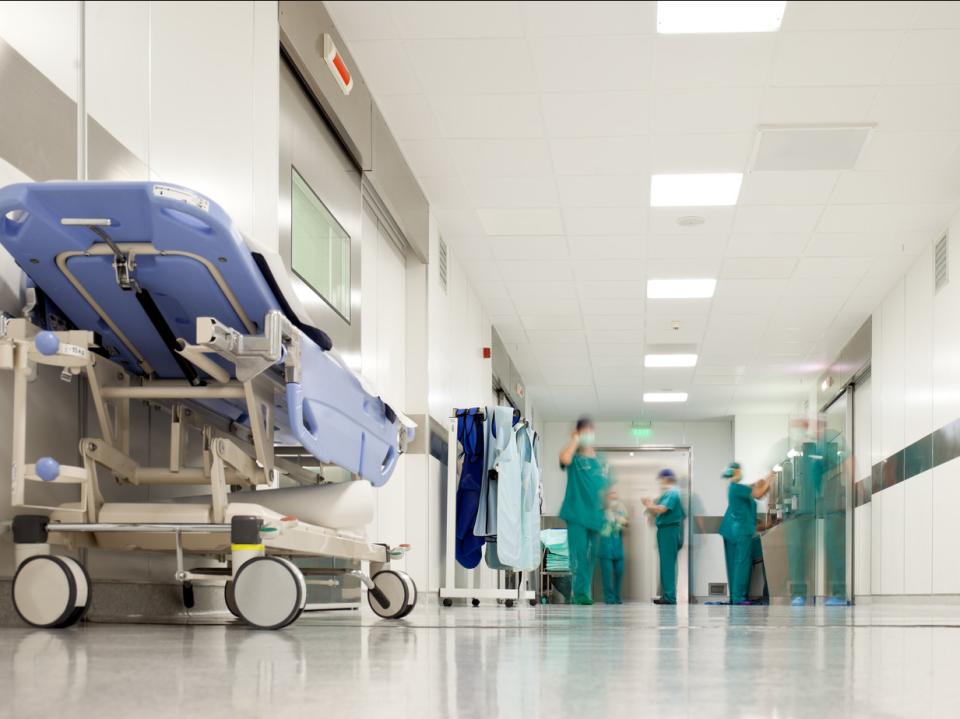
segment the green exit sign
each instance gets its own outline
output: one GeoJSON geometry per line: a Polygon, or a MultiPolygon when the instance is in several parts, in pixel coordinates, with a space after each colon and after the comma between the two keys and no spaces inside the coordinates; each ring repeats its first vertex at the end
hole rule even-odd
{"type": "Polygon", "coordinates": [[[637,426],[631,428],[631,432],[632,436],[637,437],[649,437],[652,433],[652,427],[635,427],[637,426]]]}

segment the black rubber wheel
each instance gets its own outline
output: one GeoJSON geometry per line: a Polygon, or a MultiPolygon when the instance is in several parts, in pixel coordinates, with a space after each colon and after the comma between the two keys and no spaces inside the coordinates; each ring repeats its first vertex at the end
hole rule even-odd
{"type": "Polygon", "coordinates": [[[539,602],[535,599],[529,599],[528,602],[531,607],[536,607],[538,603],[539,602]]]}
{"type": "Polygon", "coordinates": [[[224,598],[225,604],[229,612],[236,618],[241,618],[235,602],[233,590],[233,581],[227,581],[224,587],[224,598]]]}
{"type": "Polygon", "coordinates": [[[452,607],[453,603],[452,599],[450,598],[444,598],[442,601],[442,605],[445,607],[452,607]]]}
{"type": "Polygon", "coordinates": [[[474,598],[470,601],[473,607],[478,607],[480,604],[480,600],[476,598],[474,598]]]}
{"type": "Polygon", "coordinates": [[[191,581],[186,581],[182,583],[182,599],[184,607],[191,610],[195,605],[195,597],[193,585],[191,581]]]}
{"type": "Polygon", "coordinates": [[[509,599],[505,600],[505,606],[508,608],[512,608],[514,605],[514,600],[512,599],[509,599]]]}

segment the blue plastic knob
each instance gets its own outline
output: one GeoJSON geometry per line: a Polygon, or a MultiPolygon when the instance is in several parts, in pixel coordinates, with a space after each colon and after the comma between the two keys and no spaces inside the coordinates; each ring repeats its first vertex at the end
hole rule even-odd
{"type": "Polygon", "coordinates": [[[40,353],[45,356],[50,356],[54,355],[58,352],[60,344],[60,340],[53,332],[47,331],[42,331],[35,337],[35,346],[40,353]]]}
{"type": "Polygon", "coordinates": [[[35,468],[37,476],[42,480],[47,482],[55,480],[59,476],[60,470],[60,466],[58,461],[51,457],[41,457],[36,463],[35,468]]]}

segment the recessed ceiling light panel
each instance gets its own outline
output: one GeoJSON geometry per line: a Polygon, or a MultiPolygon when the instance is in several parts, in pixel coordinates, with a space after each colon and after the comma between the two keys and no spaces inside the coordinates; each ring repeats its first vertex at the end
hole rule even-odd
{"type": "Polygon", "coordinates": [[[696,366],[698,358],[698,354],[667,354],[654,353],[645,355],[644,365],[648,368],[661,368],[668,367],[672,368],[681,367],[692,367],[696,366]]]}
{"type": "Polygon", "coordinates": [[[736,204],[738,198],[742,180],[742,173],[691,173],[689,174],[658,174],[652,176],[650,201],[652,207],[688,207],[731,206],[736,204]]]}
{"type": "Polygon", "coordinates": [[[657,32],[664,34],[774,32],[780,29],[786,4],[785,1],[676,1],[664,0],[657,3],[657,32]]]}
{"type": "Polygon", "coordinates": [[[688,398],[688,394],[684,392],[676,392],[666,391],[664,392],[648,392],[643,394],[643,401],[646,403],[673,403],[686,402],[688,398]]]}
{"type": "Polygon", "coordinates": [[[716,279],[696,278],[694,279],[650,279],[647,283],[647,299],[704,299],[713,297],[716,286],[716,279]]]}

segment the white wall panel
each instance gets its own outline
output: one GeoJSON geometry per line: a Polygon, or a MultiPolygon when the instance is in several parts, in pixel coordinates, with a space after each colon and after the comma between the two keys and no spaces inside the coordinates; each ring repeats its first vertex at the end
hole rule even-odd
{"type": "Polygon", "coordinates": [[[960,513],[960,457],[934,468],[932,474],[932,589],[934,594],[960,594],[960,513]]]}
{"type": "Polygon", "coordinates": [[[904,594],[930,594],[932,590],[932,485],[932,471],[926,471],[909,479],[902,483],[904,494],[904,594]]]}
{"type": "Polygon", "coordinates": [[[958,331],[957,316],[960,305],[960,235],[960,213],[951,221],[950,232],[952,238],[949,256],[949,283],[935,295],[933,315],[933,423],[935,427],[940,427],[960,417],[960,331],[958,331]]]}
{"type": "Polygon", "coordinates": [[[871,475],[872,429],[872,378],[868,378],[864,381],[857,383],[854,393],[854,481],[868,479],[871,475]]]}
{"type": "Polygon", "coordinates": [[[865,596],[872,594],[871,578],[872,562],[872,531],[871,520],[872,506],[870,502],[854,509],[854,579],[855,583],[854,590],[856,597],[865,596]]]}
{"type": "Polygon", "coordinates": [[[68,0],[58,0],[50,2],[16,1],[10,2],[0,2],[0,36],[71,99],[76,100],[78,45],[78,3],[68,0]]]}
{"type": "Polygon", "coordinates": [[[884,506],[886,494],[881,492],[873,495],[871,502],[870,540],[871,550],[870,562],[871,572],[870,580],[871,594],[877,595],[882,593],[882,567],[881,563],[884,520],[884,506]]]}
{"type": "Polygon", "coordinates": [[[890,456],[904,447],[904,376],[905,360],[904,337],[904,282],[901,280],[887,297],[883,306],[882,330],[883,396],[882,429],[882,448],[884,457],[890,456]]]}
{"type": "Polygon", "coordinates": [[[904,484],[902,482],[881,492],[882,500],[882,529],[879,547],[880,551],[881,593],[898,595],[904,593],[904,565],[905,557],[904,546],[905,542],[904,525],[905,521],[904,484]]]}
{"type": "Polygon", "coordinates": [[[882,411],[884,404],[884,394],[886,358],[883,351],[883,310],[882,305],[874,311],[872,318],[871,348],[871,432],[870,441],[871,451],[870,458],[871,466],[883,461],[883,418],[882,411]]]}
{"type": "Polygon", "coordinates": [[[933,356],[933,268],[932,245],[928,245],[906,276],[904,288],[904,334],[905,362],[904,385],[904,443],[909,444],[929,434],[933,429],[933,394],[932,390],[933,356]]]}

